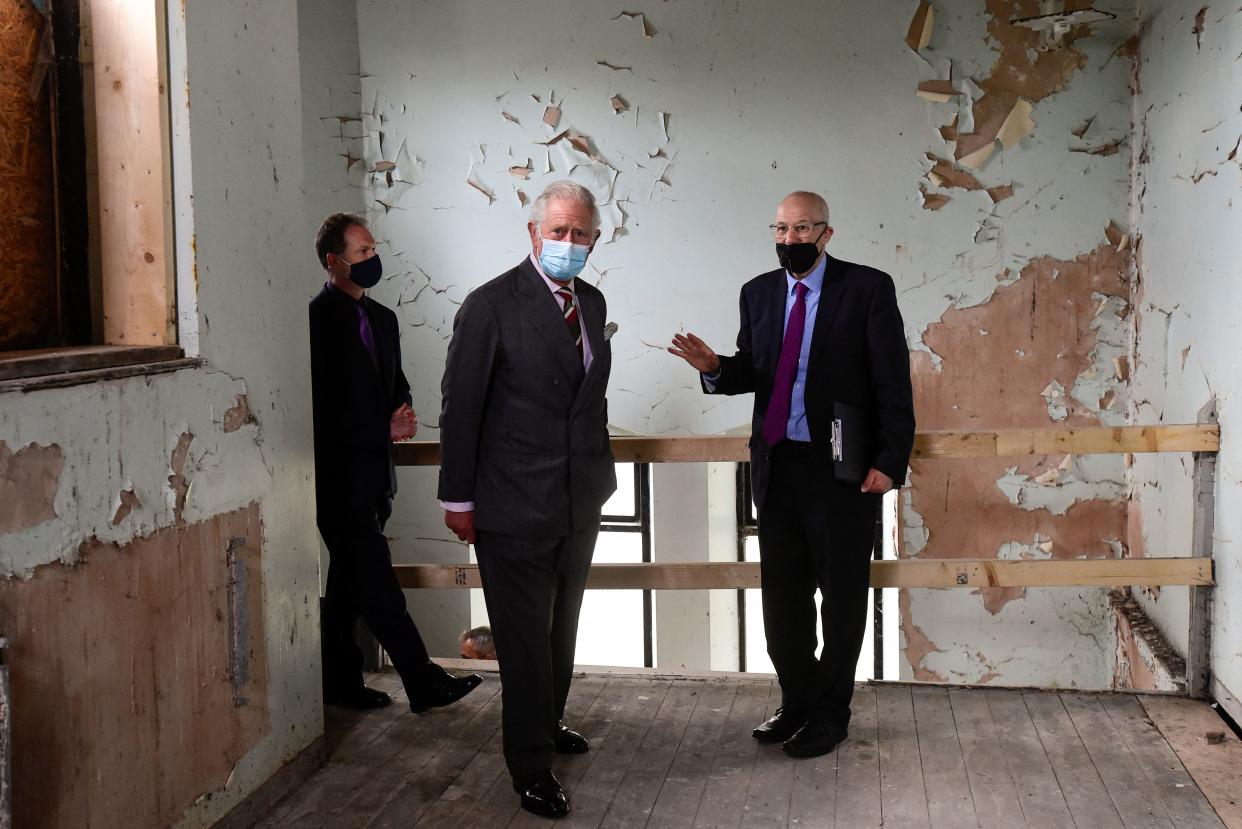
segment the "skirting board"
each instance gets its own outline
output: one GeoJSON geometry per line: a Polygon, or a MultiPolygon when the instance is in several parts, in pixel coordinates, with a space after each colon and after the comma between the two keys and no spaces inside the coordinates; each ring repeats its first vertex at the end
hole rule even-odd
{"type": "Polygon", "coordinates": [[[1211,692],[1213,698],[1229,715],[1237,723],[1242,724],[1242,700],[1222,684],[1217,678],[1213,675],[1211,692]]]}
{"type": "Polygon", "coordinates": [[[248,829],[256,824],[272,810],[278,802],[308,779],[323,766],[326,760],[324,737],[320,735],[290,761],[281,767],[248,796],[235,806],[219,821],[213,825],[213,829],[248,829]]]}

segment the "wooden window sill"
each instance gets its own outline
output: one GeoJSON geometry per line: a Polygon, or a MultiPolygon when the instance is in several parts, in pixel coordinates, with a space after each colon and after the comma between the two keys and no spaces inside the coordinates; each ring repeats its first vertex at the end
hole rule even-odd
{"type": "Polygon", "coordinates": [[[9,352],[0,352],[0,391],[23,391],[70,386],[139,375],[163,373],[202,365],[202,360],[195,358],[185,358],[183,350],[177,345],[136,347],[120,346],[92,346],[9,352]]]}

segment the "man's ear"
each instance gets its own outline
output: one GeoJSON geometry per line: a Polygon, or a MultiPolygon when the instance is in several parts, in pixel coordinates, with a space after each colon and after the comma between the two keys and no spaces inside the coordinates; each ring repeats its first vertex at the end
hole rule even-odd
{"type": "Polygon", "coordinates": [[[590,246],[588,252],[592,252],[599,239],[601,235],[601,229],[595,230],[591,245],[590,246]]]}

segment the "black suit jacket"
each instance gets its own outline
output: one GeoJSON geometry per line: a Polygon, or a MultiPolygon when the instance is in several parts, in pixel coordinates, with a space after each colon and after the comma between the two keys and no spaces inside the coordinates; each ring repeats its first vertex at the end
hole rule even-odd
{"type": "Polygon", "coordinates": [[[608,437],[606,389],[611,367],[611,348],[603,336],[607,305],[601,292],[578,278],[574,283],[583,334],[590,343],[593,359],[586,372],[556,298],[528,258],[519,265],[469,293],[456,317],[442,384],[440,500],[451,502],[474,502],[476,529],[532,537],[557,537],[598,524],[601,507],[616,488],[615,468],[608,437]]]}
{"type": "Polygon", "coordinates": [[[409,385],[402,369],[397,318],[391,310],[365,296],[361,301],[368,315],[378,358],[373,362],[360,337],[356,302],[344,292],[326,287],[309,303],[310,323],[313,411],[317,502],[321,520],[347,503],[371,504],[378,498],[396,493],[396,480],[390,428],[391,414],[404,403],[412,404],[409,385]]]}
{"type": "MultiPolygon", "coordinates": [[[[849,404],[861,410],[869,426],[870,465],[892,478],[897,487],[904,484],[915,431],[909,356],[893,281],[886,272],[828,257],[813,333],[804,396],[813,448],[825,464],[832,465],[830,443],[834,401],[849,404]]],[[[783,338],[787,288],[786,270],[780,269],[757,276],[742,287],[740,302],[740,325],[735,356],[721,356],[721,371],[713,392],[725,394],[755,393],[751,438],[752,488],[756,505],[763,506],[769,477],[770,449],[761,434],[772,391],[783,338]]],[[[859,488],[842,486],[841,497],[851,501],[859,488]]]]}

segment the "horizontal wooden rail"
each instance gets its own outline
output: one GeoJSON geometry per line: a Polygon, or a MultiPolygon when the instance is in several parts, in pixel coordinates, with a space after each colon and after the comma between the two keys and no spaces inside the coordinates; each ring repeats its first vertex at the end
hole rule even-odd
{"type": "MultiPolygon", "coordinates": [[[[916,459],[939,458],[972,458],[1056,454],[1094,454],[1172,452],[1214,452],[1219,450],[1219,427],[1215,424],[1010,429],[958,432],[921,432],[916,435],[913,455],[916,459]]],[[[613,437],[610,443],[617,462],[737,462],[749,460],[748,436],[613,437]]],[[[414,441],[397,444],[397,464],[409,466],[434,466],[440,463],[439,443],[432,441],[414,441]]]]}
{"type": "MultiPolygon", "coordinates": [[[[1213,585],[1213,572],[1210,558],[1162,558],[1033,560],[909,559],[871,562],[871,587],[932,588],[969,587],[1019,587],[1189,585],[1213,585]]],[[[721,589],[756,588],[760,586],[759,563],[702,562],[692,563],[594,564],[586,586],[591,589],[721,589]]],[[[399,581],[404,588],[480,588],[477,565],[418,565],[394,565],[399,581]]]]}

